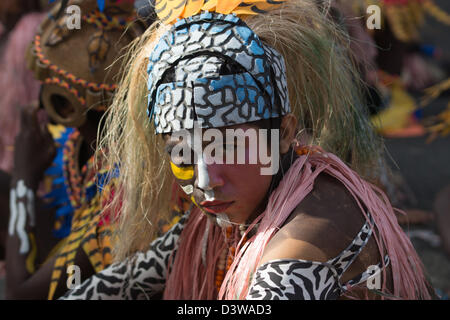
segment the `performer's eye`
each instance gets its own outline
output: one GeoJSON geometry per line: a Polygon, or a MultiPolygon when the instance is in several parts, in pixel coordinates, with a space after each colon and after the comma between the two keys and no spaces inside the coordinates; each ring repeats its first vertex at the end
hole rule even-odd
{"type": "Polygon", "coordinates": [[[193,179],[194,177],[194,167],[191,165],[177,165],[172,162],[169,164],[171,165],[171,169],[175,177],[179,180],[184,180],[184,181],[193,179]]]}
{"type": "Polygon", "coordinates": [[[188,163],[190,162],[185,160],[187,159],[181,158],[172,158],[171,161],[173,163],[177,166],[181,168],[183,168],[192,167],[193,165],[192,163],[188,163]]]}

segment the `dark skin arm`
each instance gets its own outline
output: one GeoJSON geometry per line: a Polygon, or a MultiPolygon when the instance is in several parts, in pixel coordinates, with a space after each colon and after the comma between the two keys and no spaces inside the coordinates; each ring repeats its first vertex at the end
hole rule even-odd
{"type": "MultiPolygon", "coordinates": [[[[36,116],[36,109],[27,108],[21,115],[22,127],[28,129],[21,131],[16,141],[15,156],[15,171],[12,179],[16,181],[22,179],[36,190],[38,183],[42,178],[43,172],[50,164],[54,157],[54,142],[45,126],[39,126],[36,116]]],[[[19,240],[16,235],[8,238],[8,251],[7,255],[8,264],[7,271],[8,275],[6,293],[7,299],[47,299],[56,257],[49,259],[42,265],[36,266],[36,272],[30,275],[25,268],[25,261],[26,255],[19,255],[19,240]]],[[[46,247],[41,253],[41,262],[46,257],[52,247],[48,239],[54,224],[52,212],[45,212],[38,199],[35,204],[36,208],[36,226],[34,230],[39,249],[46,247]],[[41,239],[44,245],[40,244],[41,239]]],[[[86,150],[81,152],[80,156],[83,164],[92,154],[94,149],[90,147],[96,139],[96,129],[98,125],[98,119],[102,114],[90,112],[88,116],[88,121],[80,130],[85,141],[86,150]]],[[[81,246],[77,248],[74,264],[80,268],[81,272],[80,277],[82,282],[95,274],[90,262],[81,246]]],[[[63,269],[53,298],[57,299],[67,291],[67,270],[63,269]]]]}
{"type": "MultiPolygon", "coordinates": [[[[7,271],[8,277],[7,275],[6,299],[13,300],[40,299],[47,299],[51,279],[51,275],[54,269],[54,265],[56,260],[56,256],[50,259],[43,265],[32,275],[27,274],[25,279],[21,279],[20,283],[16,284],[13,289],[10,286],[10,271],[7,271]]],[[[76,255],[75,261],[75,265],[79,266],[81,270],[81,283],[90,277],[95,274],[87,257],[83,250],[79,248],[76,255]]],[[[61,297],[68,289],[66,284],[68,277],[67,272],[63,272],[54,295],[54,299],[61,297]]]]}
{"type": "MultiPolygon", "coordinates": [[[[33,192],[35,201],[32,205],[36,213],[36,222],[35,226],[30,225],[29,207],[25,206],[27,220],[25,226],[26,238],[32,231],[37,239],[38,248],[44,250],[38,250],[38,257],[41,261],[45,259],[51,248],[55,244],[57,239],[52,239],[51,232],[53,225],[53,214],[47,209],[43,209],[43,204],[36,196],[36,191],[46,169],[50,164],[55,155],[55,148],[53,140],[44,123],[39,124],[37,117],[37,108],[29,106],[22,109],[21,114],[21,130],[16,138],[15,147],[14,168],[11,179],[11,188],[16,188],[19,181],[23,181],[26,187],[33,192]]],[[[21,253],[19,249],[22,241],[16,231],[12,234],[8,233],[6,251],[6,271],[8,275],[6,285],[6,296],[11,299],[46,298],[48,293],[48,285],[54,260],[50,260],[32,275],[26,269],[26,259],[29,252],[21,253]]],[[[22,198],[17,200],[16,204],[27,201],[22,198]]]]}
{"type": "MultiPolygon", "coordinates": [[[[326,174],[320,174],[316,180],[313,191],[300,203],[282,227],[274,236],[268,244],[264,252],[260,265],[275,259],[300,259],[321,262],[325,262],[337,256],[350,244],[361,229],[365,222],[364,216],[351,195],[336,179],[326,174]]],[[[341,278],[341,283],[348,281],[366,270],[368,266],[377,264],[382,261],[373,236],[368,243],[341,278]]],[[[387,278],[390,279],[390,268],[387,267],[387,278]]],[[[377,297],[369,293],[369,298],[376,299],[377,297]]],[[[357,295],[364,294],[364,290],[356,292],[357,295]]],[[[392,285],[388,280],[387,286],[390,290],[392,285]]]]}

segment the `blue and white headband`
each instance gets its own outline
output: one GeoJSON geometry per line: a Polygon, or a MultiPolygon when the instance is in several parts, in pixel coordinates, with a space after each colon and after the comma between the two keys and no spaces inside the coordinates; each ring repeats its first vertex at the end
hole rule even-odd
{"type": "Polygon", "coordinates": [[[290,112],[285,65],[283,57],[275,50],[263,44],[255,33],[240,19],[234,15],[226,15],[207,12],[178,21],[167,33],[162,36],[149,57],[148,74],[148,114],[151,120],[154,115],[156,133],[165,133],[187,129],[198,128],[214,128],[246,123],[266,119],[280,117],[290,112]],[[240,67],[238,73],[222,71],[232,64],[240,67]]]}

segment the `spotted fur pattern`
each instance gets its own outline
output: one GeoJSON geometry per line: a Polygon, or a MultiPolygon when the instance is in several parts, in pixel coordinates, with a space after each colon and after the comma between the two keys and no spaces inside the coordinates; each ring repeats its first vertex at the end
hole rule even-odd
{"type": "Polygon", "coordinates": [[[165,284],[167,272],[167,268],[170,256],[177,250],[179,237],[182,231],[189,214],[187,213],[163,236],[153,241],[148,251],[138,253],[132,257],[122,262],[112,264],[107,268],[87,280],[77,288],[66,293],[62,299],[75,300],[101,300],[105,299],[112,300],[139,300],[148,299],[157,294],[163,292],[165,284]]]}
{"type": "Polygon", "coordinates": [[[284,60],[277,51],[263,44],[254,32],[241,20],[237,16],[209,13],[204,13],[177,22],[166,34],[162,36],[149,57],[148,73],[149,107],[149,118],[155,117],[156,133],[164,133],[186,129],[193,129],[195,120],[196,125],[201,128],[220,127],[282,116],[290,111],[284,60]],[[223,69],[231,65],[230,61],[234,63],[242,70],[235,70],[229,74],[224,74],[223,69]],[[173,81],[165,79],[167,72],[176,65],[173,81]]]}

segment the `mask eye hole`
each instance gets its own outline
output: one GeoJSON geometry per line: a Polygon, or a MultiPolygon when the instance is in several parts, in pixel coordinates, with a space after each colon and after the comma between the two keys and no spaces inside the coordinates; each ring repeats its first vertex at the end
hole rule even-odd
{"type": "Polygon", "coordinates": [[[75,108],[74,108],[69,100],[63,96],[58,94],[53,94],[50,99],[52,105],[55,111],[59,116],[63,118],[67,118],[71,115],[75,113],[75,108]]]}

